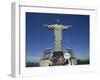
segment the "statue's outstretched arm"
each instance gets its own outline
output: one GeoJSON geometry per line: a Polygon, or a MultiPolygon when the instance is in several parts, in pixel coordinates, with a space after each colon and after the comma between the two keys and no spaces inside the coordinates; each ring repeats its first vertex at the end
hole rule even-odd
{"type": "Polygon", "coordinates": [[[54,29],[54,25],[49,25],[46,24],[42,26],[46,26],[51,29],[54,29]]]}
{"type": "Polygon", "coordinates": [[[68,26],[64,26],[63,25],[62,30],[67,29],[73,26],[69,25],[66,25],[68,26]]]}

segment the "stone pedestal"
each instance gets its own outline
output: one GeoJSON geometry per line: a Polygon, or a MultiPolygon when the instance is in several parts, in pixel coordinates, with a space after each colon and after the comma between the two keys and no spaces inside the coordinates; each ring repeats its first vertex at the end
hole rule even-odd
{"type": "Polygon", "coordinates": [[[53,54],[53,65],[63,65],[64,64],[64,60],[63,51],[54,51],[53,54]]]}

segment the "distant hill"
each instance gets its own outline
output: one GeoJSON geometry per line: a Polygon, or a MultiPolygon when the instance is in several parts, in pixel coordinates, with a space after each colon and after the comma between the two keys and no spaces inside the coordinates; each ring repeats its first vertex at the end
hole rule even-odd
{"type": "Polygon", "coordinates": [[[89,59],[85,60],[77,60],[77,65],[81,65],[90,64],[90,63],[89,59]]]}
{"type": "Polygon", "coordinates": [[[26,65],[26,67],[39,67],[39,63],[35,62],[37,63],[33,62],[27,62],[26,65]]]}

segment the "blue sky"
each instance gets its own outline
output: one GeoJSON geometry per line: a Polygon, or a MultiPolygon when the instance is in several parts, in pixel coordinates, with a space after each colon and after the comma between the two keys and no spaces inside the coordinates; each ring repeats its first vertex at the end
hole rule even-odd
{"type": "Polygon", "coordinates": [[[89,15],[82,15],[66,14],[59,14],[43,13],[35,13],[27,12],[26,15],[26,60],[28,61],[35,62],[40,61],[38,60],[42,57],[43,53],[43,50],[46,48],[52,48],[52,51],[54,51],[54,31],[52,30],[50,30],[46,27],[42,25],[47,24],[53,24],[57,23],[57,19],[59,19],[61,24],[68,25],[72,25],[72,27],[70,29],[63,31],[62,36],[63,34],[62,39],[63,39],[62,42],[62,49],[65,54],[67,48],[71,48],[73,51],[74,52],[74,56],[79,59],[89,59],[89,15]]]}

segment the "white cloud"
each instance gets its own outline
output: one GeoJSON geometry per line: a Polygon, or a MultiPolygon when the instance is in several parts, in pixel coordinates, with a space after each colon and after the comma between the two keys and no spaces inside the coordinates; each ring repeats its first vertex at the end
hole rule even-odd
{"type": "Polygon", "coordinates": [[[29,62],[39,62],[39,61],[41,58],[41,56],[26,56],[26,61],[29,62]]]}
{"type": "Polygon", "coordinates": [[[78,59],[84,60],[89,59],[89,55],[90,55],[88,50],[84,50],[86,51],[80,52],[75,53],[75,57],[78,59]]]}

